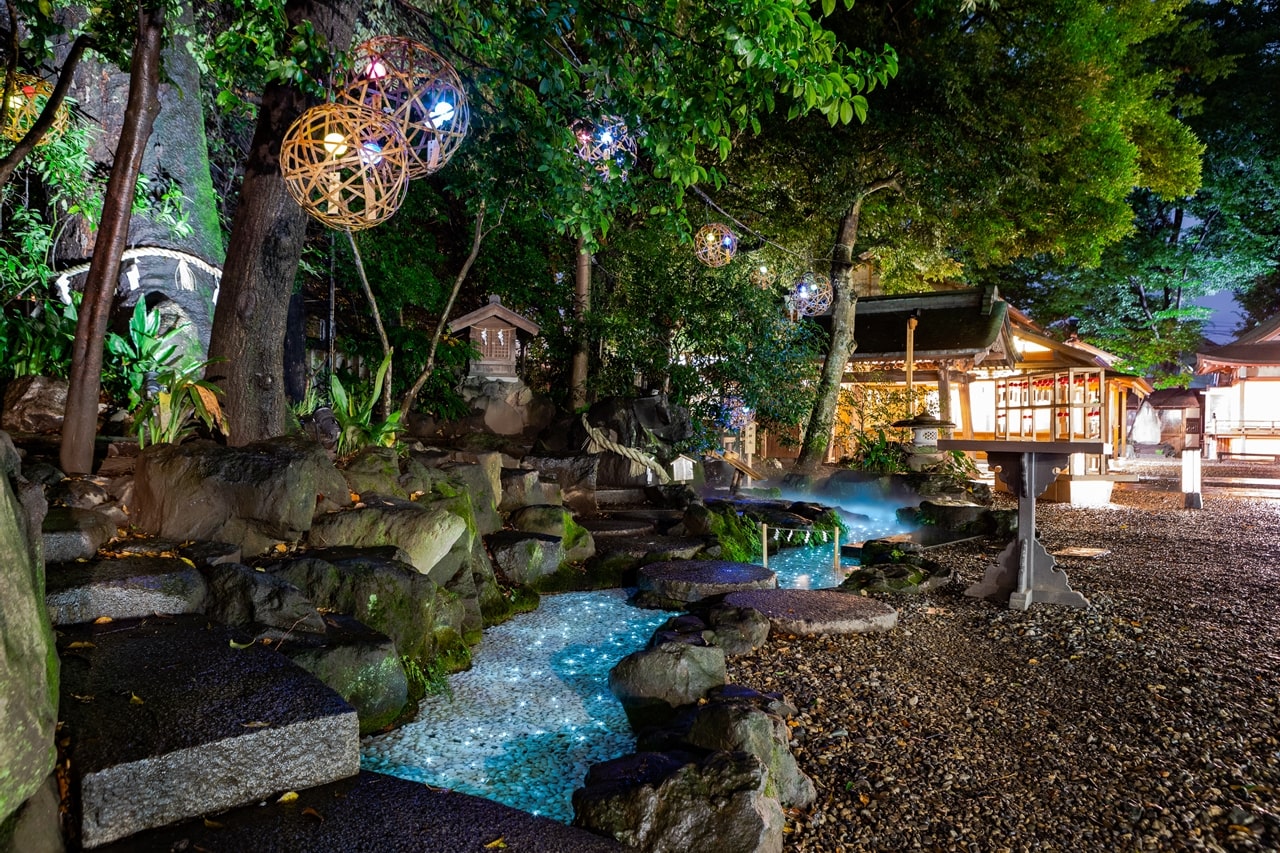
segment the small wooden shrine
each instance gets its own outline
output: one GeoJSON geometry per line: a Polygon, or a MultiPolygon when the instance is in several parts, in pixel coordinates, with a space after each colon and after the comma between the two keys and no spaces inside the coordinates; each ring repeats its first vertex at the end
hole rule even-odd
{"type": "Polygon", "coordinates": [[[469,328],[471,342],[479,352],[479,356],[472,359],[467,376],[489,379],[517,380],[517,357],[529,339],[537,335],[541,329],[536,323],[502,305],[500,296],[490,295],[488,304],[453,321],[449,327],[451,333],[458,334],[469,328]]]}

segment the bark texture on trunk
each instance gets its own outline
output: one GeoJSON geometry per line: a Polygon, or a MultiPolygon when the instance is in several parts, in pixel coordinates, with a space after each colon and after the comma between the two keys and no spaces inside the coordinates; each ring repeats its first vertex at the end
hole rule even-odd
{"type": "Polygon", "coordinates": [[[856,348],[854,329],[857,295],[853,289],[851,273],[855,266],[853,250],[857,240],[862,204],[868,196],[881,190],[898,187],[895,181],[877,181],[859,194],[840,222],[837,232],[831,267],[831,281],[833,290],[831,339],[819,382],[818,393],[793,470],[799,474],[811,474],[825,461],[831,439],[841,384],[849,357],[856,348]]]}
{"type": "MultiPolygon", "coordinates": [[[[287,193],[279,167],[279,151],[286,130],[308,105],[304,93],[296,86],[276,83],[266,88],[247,162],[241,194],[230,235],[219,300],[215,313],[209,350],[211,358],[221,359],[207,371],[224,391],[231,443],[241,445],[282,434],[287,424],[283,374],[283,350],[288,304],[302,250],[308,216],[287,193]]],[[[358,7],[348,0],[290,0],[284,8],[290,27],[309,20],[335,53],[347,49],[351,40],[358,7]]]]}
{"type": "Polygon", "coordinates": [[[68,474],[91,473],[92,467],[105,337],[122,256],[128,239],[133,194],[148,139],[160,107],[158,96],[164,16],[164,3],[143,3],[139,4],[138,32],[131,64],[129,97],[119,140],[104,199],[102,216],[76,328],[60,452],[61,468],[68,474]]]}

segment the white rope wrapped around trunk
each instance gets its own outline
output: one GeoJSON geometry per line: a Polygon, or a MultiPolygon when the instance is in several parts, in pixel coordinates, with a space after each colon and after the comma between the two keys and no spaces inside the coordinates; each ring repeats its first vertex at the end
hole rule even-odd
{"type": "MultiPolygon", "coordinates": [[[[121,263],[139,258],[154,257],[166,258],[178,261],[178,267],[175,273],[178,290],[194,290],[194,283],[188,265],[194,266],[210,275],[214,280],[212,301],[216,304],[222,274],[221,270],[198,257],[182,251],[157,247],[140,247],[126,250],[121,256],[121,263]]],[[[70,285],[72,277],[88,271],[92,265],[87,262],[57,272],[55,283],[60,299],[66,304],[71,304],[70,285]]]]}
{"type": "Polygon", "coordinates": [[[651,456],[635,448],[622,446],[611,440],[601,431],[589,423],[586,414],[582,415],[582,423],[589,436],[587,452],[598,452],[607,451],[612,452],[630,460],[632,475],[637,475],[647,468],[655,473],[660,483],[667,484],[671,482],[670,476],[662,465],[651,456]]]}

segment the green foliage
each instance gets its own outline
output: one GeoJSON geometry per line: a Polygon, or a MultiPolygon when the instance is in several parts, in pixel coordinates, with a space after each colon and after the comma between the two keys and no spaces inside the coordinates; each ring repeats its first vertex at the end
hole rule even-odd
{"type": "Polygon", "coordinates": [[[401,661],[409,687],[409,704],[416,707],[417,702],[427,695],[439,695],[452,696],[452,691],[448,679],[450,671],[439,659],[433,660],[424,667],[418,660],[409,656],[402,656],[401,661]]]}
{"type": "Polygon", "coordinates": [[[76,304],[66,305],[54,299],[18,299],[0,306],[0,379],[36,375],[66,378],[70,369],[71,351],[77,319],[76,304]]]}
{"type": "Polygon", "coordinates": [[[133,429],[140,447],[160,443],[180,443],[195,432],[199,422],[208,430],[219,429],[225,436],[230,434],[217,397],[222,393],[216,385],[200,378],[210,362],[182,359],[179,363],[165,368],[156,375],[157,392],[143,399],[133,417],[133,429]]]}
{"type": "Polygon", "coordinates": [[[722,559],[737,562],[754,562],[762,557],[760,528],[758,524],[746,515],[739,514],[732,505],[724,505],[709,509],[709,528],[720,546],[722,559]]]}
{"type": "Polygon", "coordinates": [[[135,304],[128,327],[128,338],[109,331],[105,344],[107,351],[118,360],[113,371],[125,384],[129,410],[137,409],[144,397],[147,375],[160,373],[178,360],[191,361],[191,353],[184,354],[182,359],[178,358],[178,345],[184,338],[185,326],[177,326],[167,331],[162,330],[162,318],[159,311],[148,311],[144,300],[140,298],[135,304]]]}
{"type": "Polygon", "coordinates": [[[841,462],[850,468],[883,475],[906,473],[909,469],[907,462],[911,450],[907,443],[890,439],[884,429],[876,429],[874,433],[867,431],[859,431],[853,435],[854,447],[852,455],[841,462]]]}
{"type": "Polygon", "coordinates": [[[393,447],[395,443],[401,415],[397,410],[384,420],[375,421],[373,411],[381,397],[384,379],[391,363],[392,354],[388,352],[377,370],[372,386],[366,394],[359,394],[353,389],[350,394],[336,374],[331,376],[332,410],[341,430],[338,437],[337,451],[340,456],[348,456],[365,447],[374,446],[393,447]]]}

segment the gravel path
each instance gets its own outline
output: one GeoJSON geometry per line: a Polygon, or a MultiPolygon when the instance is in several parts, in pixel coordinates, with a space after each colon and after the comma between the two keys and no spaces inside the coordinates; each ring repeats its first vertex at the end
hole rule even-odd
{"type": "MultiPolygon", "coordinates": [[[[959,581],[929,595],[891,600],[901,609],[899,628],[886,634],[818,638],[774,637],[764,650],[730,662],[730,679],[763,690],[782,692],[802,709],[793,729],[797,759],[819,788],[817,804],[788,818],[788,851],[966,850],[970,851],[1280,850],[1280,500],[1239,499],[1208,491],[1202,511],[1183,510],[1174,465],[1153,463],[1139,466],[1145,483],[1120,490],[1106,509],[1039,506],[1040,535],[1051,552],[1069,546],[1110,548],[1107,557],[1060,559],[1074,586],[1091,600],[1088,610],[1037,605],[1016,613],[961,594],[994,559],[1003,543],[984,539],[933,552],[957,571],[959,581]]],[[[1276,469],[1245,465],[1241,473],[1220,466],[1213,476],[1277,477],[1276,469]]]]}

